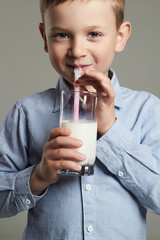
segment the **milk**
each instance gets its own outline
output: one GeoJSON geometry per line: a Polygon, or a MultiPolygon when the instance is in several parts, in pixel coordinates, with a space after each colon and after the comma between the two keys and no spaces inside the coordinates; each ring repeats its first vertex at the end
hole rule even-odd
{"type": "Polygon", "coordinates": [[[75,150],[77,150],[82,153],[85,154],[86,158],[84,161],[79,163],[81,165],[88,165],[86,164],[92,165],[94,164],[96,155],[96,149],[97,131],[97,122],[81,121],[78,122],[62,121],[61,126],[71,129],[72,133],[70,136],[81,140],[83,141],[83,145],[80,147],[75,150]]]}

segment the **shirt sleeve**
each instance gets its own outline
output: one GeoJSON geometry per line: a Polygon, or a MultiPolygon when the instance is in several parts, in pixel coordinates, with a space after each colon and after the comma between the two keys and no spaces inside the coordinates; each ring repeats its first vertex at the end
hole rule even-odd
{"type": "Polygon", "coordinates": [[[140,203],[147,209],[155,213],[160,214],[160,104],[158,100],[150,105],[145,113],[143,120],[139,129],[133,131],[129,129],[118,119],[110,130],[98,140],[97,145],[97,156],[100,161],[107,167],[109,171],[115,175],[126,189],[133,193],[140,203]]]}
{"type": "Polygon", "coordinates": [[[11,110],[6,118],[6,119],[0,130],[0,217],[9,217],[14,215],[21,211],[27,210],[35,206],[37,201],[41,199],[45,193],[41,196],[35,196],[31,193],[29,181],[32,170],[34,166],[31,166],[28,162],[28,151],[27,153],[28,144],[27,123],[25,119],[23,110],[19,101],[11,110]]]}

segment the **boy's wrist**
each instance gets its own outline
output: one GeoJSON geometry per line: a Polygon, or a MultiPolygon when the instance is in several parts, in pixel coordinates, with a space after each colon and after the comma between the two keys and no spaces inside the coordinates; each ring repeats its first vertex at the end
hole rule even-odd
{"type": "Polygon", "coordinates": [[[114,119],[111,123],[106,126],[102,127],[104,126],[100,126],[98,129],[99,136],[102,136],[107,133],[109,129],[113,126],[116,121],[116,118],[114,118],[114,119]]]}
{"type": "Polygon", "coordinates": [[[32,171],[30,178],[30,188],[33,195],[38,196],[42,195],[46,189],[49,185],[48,183],[43,181],[36,173],[36,167],[38,166],[35,166],[32,171]]]}

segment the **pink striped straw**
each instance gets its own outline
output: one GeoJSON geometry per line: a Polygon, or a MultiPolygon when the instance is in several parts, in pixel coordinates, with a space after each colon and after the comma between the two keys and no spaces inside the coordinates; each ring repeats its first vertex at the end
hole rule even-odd
{"type": "MultiPolygon", "coordinates": [[[[74,122],[78,122],[79,118],[79,98],[80,92],[79,94],[80,88],[81,87],[75,87],[74,90],[75,91],[74,96],[74,114],[73,118],[74,122]]],[[[78,79],[81,75],[82,70],[79,66],[78,68],[75,68],[74,71],[75,77],[75,81],[79,80],[78,79]]]]}

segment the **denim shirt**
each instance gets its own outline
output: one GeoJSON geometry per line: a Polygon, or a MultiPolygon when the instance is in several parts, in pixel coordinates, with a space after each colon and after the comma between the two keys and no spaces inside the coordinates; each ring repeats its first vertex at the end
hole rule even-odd
{"type": "Polygon", "coordinates": [[[146,236],[146,215],[147,209],[160,215],[160,100],[151,94],[144,92],[133,91],[126,88],[120,87],[115,71],[111,70],[111,82],[116,94],[115,103],[115,107],[116,121],[109,131],[97,140],[97,156],[95,166],[95,174],[92,176],[85,176],[81,177],[73,176],[62,176],[58,182],[49,186],[42,196],[34,196],[31,192],[29,183],[30,175],[34,166],[41,161],[43,148],[51,129],[59,126],[59,99],[60,91],[67,88],[64,80],[60,77],[56,89],[51,89],[30,96],[18,101],[8,114],[0,131],[0,217],[7,217],[12,216],[21,211],[28,210],[28,221],[23,236],[24,240],[107,240],[145,240],[146,236]]]}

